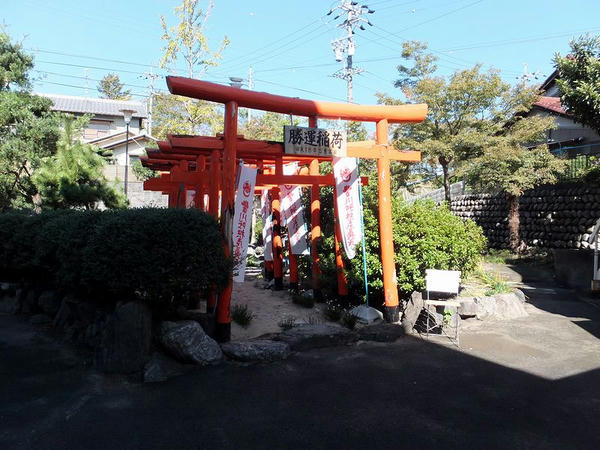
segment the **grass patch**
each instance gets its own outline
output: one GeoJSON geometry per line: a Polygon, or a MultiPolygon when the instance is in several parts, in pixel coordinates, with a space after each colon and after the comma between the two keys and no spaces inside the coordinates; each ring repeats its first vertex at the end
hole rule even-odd
{"type": "Polygon", "coordinates": [[[323,322],[322,318],[315,314],[312,314],[308,316],[304,319],[305,324],[314,325],[322,324],[323,322]]]}
{"type": "Polygon", "coordinates": [[[278,326],[284,331],[286,331],[292,328],[296,325],[296,321],[295,317],[285,317],[278,322],[278,326]]]}
{"type": "Polygon", "coordinates": [[[324,311],[325,318],[329,321],[334,322],[338,322],[341,318],[343,313],[343,309],[337,304],[330,301],[326,303],[326,307],[324,311]]]}
{"type": "Polygon", "coordinates": [[[305,296],[301,294],[293,294],[292,297],[292,301],[293,303],[301,306],[307,308],[313,308],[315,304],[315,299],[311,296],[305,296]]]}
{"type": "Polygon", "coordinates": [[[351,330],[353,330],[355,327],[358,320],[358,317],[350,312],[346,311],[342,314],[341,319],[341,324],[351,330]]]}
{"type": "Polygon", "coordinates": [[[499,250],[495,249],[490,249],[487,254],[485,254],[483,258],[485,262],[491,263],[502,264],[509,263],[516,257],[510,250],[506,249],[499,250]]]}
{"type": "Polygon", "coordinates": [[[485,295],[487,296],[491,296],[496,294],[512,292],[512,289],[508,282],[506,282],[498,273],[492,274],[488,273],[483,270],[478,269],[476,273],[477,278],[485,284],[486,288],[485,295]]]}
{"type": "Polygon", "coordinates": [[[235,305],[232,307],[231,314],[232,320],[238,324],[243,327],[248,327],[252,320],[254,316],[249,310],[247,305],[235,305]]]}

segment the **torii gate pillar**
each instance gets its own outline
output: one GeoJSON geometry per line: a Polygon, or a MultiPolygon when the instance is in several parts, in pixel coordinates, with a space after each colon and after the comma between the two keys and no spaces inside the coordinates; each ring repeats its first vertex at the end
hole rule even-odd
{"type": "MultiPolygon", "coordinates": [[[[383,269],[383,282],[385,305],[386,321],[393,323],[399,321],[399,306],[397,286],[397,280],[394,256],[393,233],[393,226],[391,202],[391,192],[390,159],[386,157],[377,159],[378,178],[379,218],[381,257],[383,269]]],[[[378,121],[376,125],[376,134],[377,144],[388,145],[388,122],[386,118],[378,121]]]]}

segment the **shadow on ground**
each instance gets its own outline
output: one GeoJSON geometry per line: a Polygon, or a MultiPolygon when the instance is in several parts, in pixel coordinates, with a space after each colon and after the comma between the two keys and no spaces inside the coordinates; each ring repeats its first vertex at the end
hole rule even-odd
{"type": "Polygon", "coordinates": [[[554,381],[495,364],[443,346],[408,337],[393,344],[367,344],[300,353],[286,361],[270,365],[245,366],[230,364],[199,370],[161,384],[143,385],[103,376],[76,364],[76,357],[19,318],[0,315],[0,448],[15,449],[37,448],[138,449],[342,448],[347,449],[386,448],[600,448],[600,437],[597,428],[600,411],[600,370],[593,370],[554,381]]]}

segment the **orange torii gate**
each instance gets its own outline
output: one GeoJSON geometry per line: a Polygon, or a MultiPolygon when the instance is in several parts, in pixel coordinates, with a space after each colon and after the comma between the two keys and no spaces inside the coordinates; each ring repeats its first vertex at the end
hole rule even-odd
{"type": "MultiPolygon", "coordinates": [[[[168,141],[158,142],[159,149],[147,149],[147,156],[140,159],[144,165],[155,170],[168,170],[170,174],[162,174],[160,178],[146,181],[143,187],[147,190],[160,191],[169,195],[169,207],[182,207],[181,200],[188,197],[183,194],[186,189],[193,189],[196,193],[195,208],[205,209],[204,195],[208,192],[206,187],[217,183],[220,159],[212,157],[210,169],[206,161],[207,151],[214,153],[219,145],[219,135],[215,138],[191,138],[187,136],[176,136],[168,135],[168,141]],[[174,147],[175,143],[183,147],[174,147]],[[215,165],[216,171],[211,168],[215,165]]],[[[278,190],[280,184],[317,187],[335,185],[333,174],[321,175],[310,175],[308,167],[301,167],[296,175],[277,176],[274,169],[265,168],[266,163],[275,168],[281,158],[285,162],[308,163],[313,161],[315,157],[289,156],[282,157],[282,144],[277,142],[244,140],[243,136],[238,136],[238,141],[244,143],[238,155],[244,162],[257,167],[260,173],[257,177],[256,190],[269,189],[272,198],[271,205],[275,215],[276,223],[280,221],[278,190]],[[255,151],[263,156],[257,157],[255,151]]],[[[275,257],[273,263],[266,262],[265,269],[275,280],[275,289],[283,289],[282,252],[280,237],[276,231],[273,244],[275,257]]],[[[348,295],[340,244],[342,237],[338,226],[336,226],[335,240],[336,248],[336,262],[338,269],[338,294],[343,297],[348,295]]],[[[297,255],[293,255],[290,250],[290,288],[298,288],[298,276],[297,255]]],[[[216,189],[209,197],[209,207],[211,203],[218,204],[216,189]]],[[[313,276],[313,289],[318,292],[318,278],[313,276]]],[[[362,177],[363,186],[368,183],[368,177],[362,177]]],[[[318,269],[318,262],[313,259],[313,268],[318,269]]],[[[318,158],[324,161],[331,160],[331,156],[318,158]]],[[[217,210],[209,212],[216,216],[217,210]]],[[[400,157],[407,157],[399,152],[400,157]]]]}
{"type": "MultiPolygon", "coordinates": [[[[379,222],[386,319],[391,322],[399,320],[399,306],[394,259],[391,200],[390,160],[420,161],[420,152],[415,152],[395,158],[394,150],[388,145],[388,123],[423,122],[427,112],[427,105],[406,105],[396,106],[348,104],[307,100],[251,91],[187,78],[168,76],[167,84],[171,93],[197,99],[219,102],[225,104],[224,131],[222,139],[222,156],[221,189],[222,194],[221,215],[221,224],[226,242],[225,249],[227,255],[231,255],[232,247],[231,227],[233,222],[237,150],[242,151],[245,145],[237,133],[238,107],[243,107],[292,115],[308,117],[310,127],[316,127],[318,118],[376,122],[376,141],[363,143],[354,146],[355,153],[348,150],[348,156],[377,159],[379,210],[379,222]]],[[[231,274],[229,284],[221,294],[217,310],[217,336],[222,341],[229,340],[231,321],[229,311],[232,286],[231,274]]],[[[312,187],[311,204],[312,226],[313,235],[311,245],[320,235],[319,216],[314,213],[320,210],[318,184],[310,183],[312,187]]],[[[279,152],[279,157],[274,155],[276,166],[273,182],[284,176],[281,170],[284,154],[279,152]]],[[[318,159],[314,157],[310,164],[310,175],[318,177],[318,159]]],[[[256,154],[257,158],[262,159],[265,155],[256,154]]],[[[316,245],[310,251],[316,252],[316,245]]]]}

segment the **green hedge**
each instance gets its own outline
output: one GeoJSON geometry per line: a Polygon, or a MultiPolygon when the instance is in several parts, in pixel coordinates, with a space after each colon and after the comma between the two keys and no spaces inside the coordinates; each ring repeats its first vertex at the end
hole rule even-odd
{"type": "Polygon", "coordinates": [[[222,239],[217,222],[207,214],[193,210],[175,209],[132,209],[119,211],[58,211],[39,214],[16,212],[0,214],[0,272],[4,279],[53,286],[65,292],[81,293],[108,302],[138,297],[155,304],[184,301],[212,285],[224,286],[231,264],[224,256],[222,239]]]}

